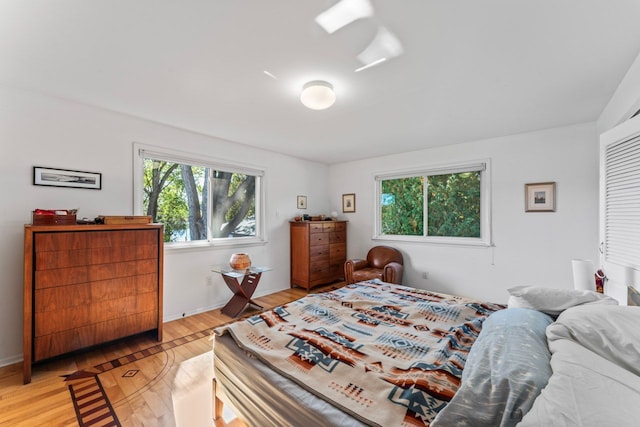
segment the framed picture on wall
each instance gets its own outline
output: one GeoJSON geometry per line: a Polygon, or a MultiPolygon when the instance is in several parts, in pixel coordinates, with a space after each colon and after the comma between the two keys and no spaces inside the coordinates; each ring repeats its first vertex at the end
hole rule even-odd
{"type": "Polygon", "coordinates": [[[535,183],[525,184],[525,212],[554,212],[556,209],[556,182],[545,182],[543,183],[535,183]]]}
{"type": "Polygon", "coordinates": [[[100,190],[102,185],[102,175],[101,173],[49,168],[33,166],[33,185],[46,186],[67,187],[76,188],[95,189],[100,190]]]}
{"type": "Polygon", "coordinates": [[[302,195],[298,195],[297,198],[297,208],[300,209],[307,209],[307,197],[302,195]]]}
{"type": "Polygon", "coordinates": [[[343,194],[342,197],[342,211],[345,213],[351,212],[355,212],[356,211],[355,204],[355,196],[354,192],[349,194],[343,194]]]}

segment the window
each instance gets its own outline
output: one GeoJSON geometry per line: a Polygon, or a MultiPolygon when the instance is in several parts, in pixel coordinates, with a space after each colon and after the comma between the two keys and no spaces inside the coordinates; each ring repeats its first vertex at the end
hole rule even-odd
{"type": "Polygon", "coordinates": [[[264,171],[239,165],[230,164],[162,149],[134,144],[134,154],[138,159],[135,169],[135,207],[140,214],[152,216],[153,221],[164,224],[165,242],[178,245],[247,243],[264,240],[262,222],[261,183],[264,171]]]}
{"type": "Polygon", "coordinates": [[[378,195],[377,202],[376,238],[413,241],[427,241],[437,243],[484,245],[490,245],[490,220],[489,216],[488,161],[475,164],[466,164],[395,173],[381,174],[375,177],[378,195]]]}

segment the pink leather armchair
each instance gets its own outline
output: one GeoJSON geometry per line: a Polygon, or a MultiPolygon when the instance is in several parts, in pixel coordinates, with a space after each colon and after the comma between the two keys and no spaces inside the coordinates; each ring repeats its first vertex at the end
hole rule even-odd
{"type": "Polygon", "coordinates": [[[361,281],[377,278],[385,282],[399,284],[401,283],[403,272],[403,257],[401,252],[394,248],[386,246],[377,246],[370,249],[367,255],[366,259],[351,259],[346,261],[344,265],[345,278],[347,285],[361,281]]]}

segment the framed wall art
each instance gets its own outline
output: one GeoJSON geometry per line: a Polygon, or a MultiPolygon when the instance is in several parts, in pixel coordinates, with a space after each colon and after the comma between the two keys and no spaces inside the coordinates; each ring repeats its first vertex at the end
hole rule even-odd
{"type": "Polygon", "coordinates": [[[556,182],[545,182],[543,183],[535,183],[525,184],[525,212],[554,212],[556,209],[556,182]]]}
{"type": "Polygon", "coordinates": [[[300,209],[307,209],[307,197],[302,195],[298,195],[297,198],[297,208],[300,209]]]}
{"type": "Polygon", "coordinates": [[[60,169],[33,166],[33,185],[63,187],[93,189],[100,190],[102,185],[102,173],[60,169]]]}
{"type": "Polygon", "coordinates": [[[342,211],[345,213],[351,212],[355,212],[356,211],[355,202],[355,196],[354,192],[349,194],[343,194],[342,197],[342,211]]]}

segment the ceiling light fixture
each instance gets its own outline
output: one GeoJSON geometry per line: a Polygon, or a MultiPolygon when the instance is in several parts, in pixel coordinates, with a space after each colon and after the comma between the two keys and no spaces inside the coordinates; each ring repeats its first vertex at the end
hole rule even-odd
{"type": "Polygon", "coordinates": [[[334,104],[336,97],[331,84],[325,81],[310,81],[304,85],[300,97],[300,102],[308,108],[315,110],[322,110],[328,108],[334,104]]]}

